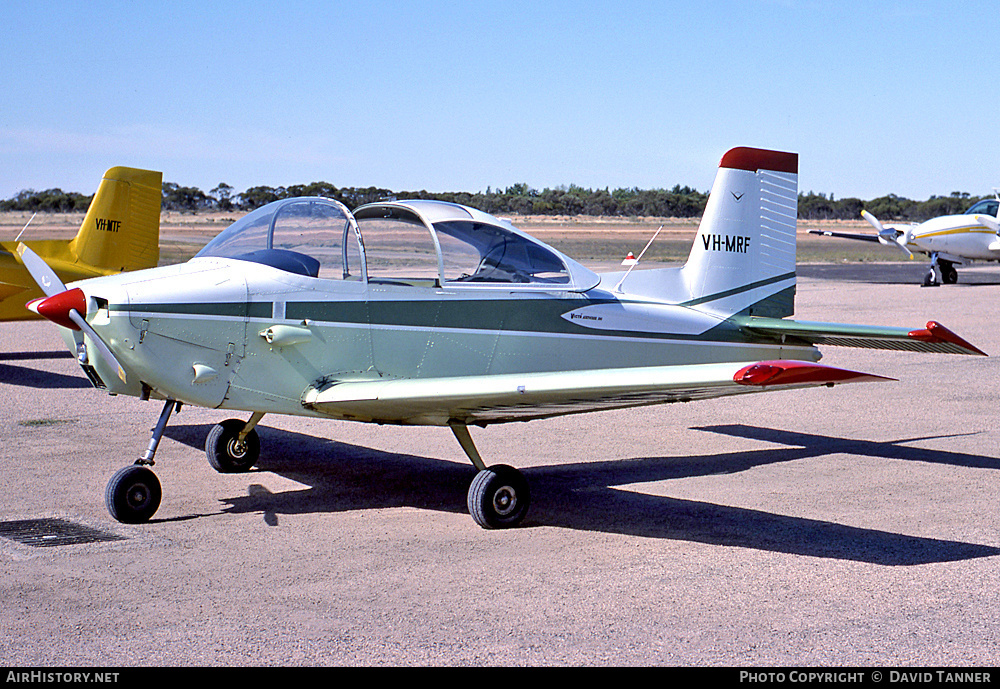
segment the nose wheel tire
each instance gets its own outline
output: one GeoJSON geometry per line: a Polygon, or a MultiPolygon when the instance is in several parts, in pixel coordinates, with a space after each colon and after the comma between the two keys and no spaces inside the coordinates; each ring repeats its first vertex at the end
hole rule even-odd
{"type": "Polygon", "coordinates": [[[111,515],[120,522],[132,524],[145,522],[149,520],[158,508],[162,495],[160,482],[151,469],[141,465],[130,465],[116,472],[107,485],[105,495],[106,505],[111,515]]]}
{"type": "Polygon", "coordinates": [[[251,430],[241,442],[238,437],[245,426],[245,422],[238,419],[229,419],[218,424],[211,429],[206,440],[206,453],[208,460],[212,467],[221,473],[239,473],[249,471],[256,463],[259,458],[260,450],[260,442],[256,430],[251,430]]]}
{"type": "Polygon", "coordinates": [[[518,525],[524,517],[530,504],[530,493],[528,484],[521,472],[507,465],[495,465],[478,472],[469,489],[467,500],[470,513],[476,523],[486,529],[510,528],[518,525]]]}

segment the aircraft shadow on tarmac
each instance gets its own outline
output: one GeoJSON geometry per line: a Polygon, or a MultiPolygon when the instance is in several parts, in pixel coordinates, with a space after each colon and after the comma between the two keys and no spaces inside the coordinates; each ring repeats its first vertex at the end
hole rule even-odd
{"type": "MultiPolygon", "coordinates": [[[[91,388],[91,384],[82,374],[76,375],[71,375],[41,370],[28,366],[0,363],[0,381],[6,384],[35,388],[52,389],[91,388]]],[[[0,362],[9,361],[31,361],[51,359],[73,358],[73,354],[68,350],[59,350],[55,351],[7,352],[0,352],[0,362]]]]}
{"type": "Polygon", "coordinates": [[[91,383],[84,377],[41,370],[29,367],[0,363],[0,379],[4,384],[43,389],[59,389],[92,388],[91,383]]]}
{"type": "MultiPolygon", "coordinates": [[[[622,490],[613,486],[741,471],[758,466],[842,452],[879,457],[939,462],[964,466],[1000,468],[1000,459],[907,447],[895,442],[879,443],[735,426],[704,426],[701,430],[778,442],[790,447],[682,457],[657,457],[580,463],[523,469],[532,487],[532,507],[522,527],[546,526],[686,541],[893,566],[919,565],[1000,555],[1000,548],[977,544],[918,537],[748,509],[622,490]]],[[[277,526],[281,514],[303,514],[405,506],[459,513],[467,512],[466,491],[476,471],[469,463],[385,452],[283,430],[257,426],[263,445],[257,471],[272,472],[310,487],[276,494],[259,484],[250,485],[247,495],[225,498],[225,513],[262,513],[266,523],[277,526]]],[[[178,425],[167,428],[167,437],[201,450],[210,425],[178,425]]]]}

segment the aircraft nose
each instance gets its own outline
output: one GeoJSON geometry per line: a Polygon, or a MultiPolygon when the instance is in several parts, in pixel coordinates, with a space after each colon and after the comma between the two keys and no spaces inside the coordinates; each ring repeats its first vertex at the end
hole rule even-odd
{"type": "Polygon", "coordinates": [[[87,303],[85,293],[79,288],[75,288],[51,296],[34,300],[25,305],[33,312],[61,326],[75,330],[81,330],[70,316],[70,312],[74,310],[83,315],[87,313],[87,303]]]}

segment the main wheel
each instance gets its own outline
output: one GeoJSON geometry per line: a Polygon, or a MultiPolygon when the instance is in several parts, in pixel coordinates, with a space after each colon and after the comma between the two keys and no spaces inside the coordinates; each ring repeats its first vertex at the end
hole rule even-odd
{"type": "Polygon", "coordinates": [[[507,465],[496,465],[483,470],[478,473],[470,486],[467,499],[469,511],[475,522],[486,529],[515,527],[524,517],[530,504],[530,493],[528,484],[521,472],[507,465]]]}
{"type": "Polygon", "coordinates": [[[245,425],[243,421],[236,419],[229,419],[218,424],[211,429],[206,440],[206,453],[208,460],[212,467],[221,473],[237,473],[249,471],[256,463],[259,457],[260,449],[260,441],[255,429],[248,433],[243,441],[239,441],[239,435],[245,425]]]}
{"type": "Polygon", "coordinates": [[[162,496],[161,486],[157,477],[149,468],[141,465],[129,465],[115,473],[107,485],[105,495],[106,505],[112,517],[123,523],[142,523],[148,521],[157,510],[162,496]]]}
{"type": "Polygon", "coordinates": [[[942,280],[944,284],[956,284],[958,281],[958,274],[957,270],[951,262],[941,264],[942,274],[942,280]]]}

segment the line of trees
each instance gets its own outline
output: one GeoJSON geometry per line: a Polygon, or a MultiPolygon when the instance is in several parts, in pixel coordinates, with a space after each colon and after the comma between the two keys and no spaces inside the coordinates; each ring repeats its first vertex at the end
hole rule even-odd
{"type": "MultiPolygon", "coordinates": [[[[521,182],[503,190],[487,188],[486,192],[398,192],[376,187],[338,187],[325,182],[279,187],[256,186],[239,193],[223,182],[207,193],[197,188],[164,182],[162,209],[187,212],[228,211],[249,211],[275,200],[303,196],[322,196],[337,199],[352,209],[362,204],[385,199],[429,199],[456,202],[495,214],[544,215],[579,215],[617,217],[645,216],[693,218],[702,216],[709,194],[678,184],[671,189],[587,189],[574,185],[536,190],[521,182]]],[[[882,220],[919,221],[942,215],[961,213],[982,197],[954,191],[948,196],[933,196],[925,201],[915,201],[892,194],[866,201],[855,198],[836,199],[832,196],[810,192],[798,194],[798,217],[807,220],[857,220],[863,208],[882,220]]],[[[57,189],[43,191],[23,190],[12,198],[0,201],[0,211],[54,212],[86,211],[93,197],[57,189]]]]}

